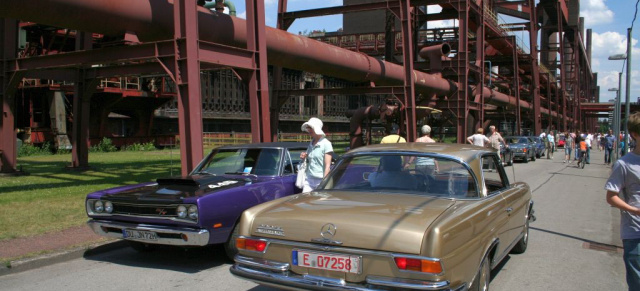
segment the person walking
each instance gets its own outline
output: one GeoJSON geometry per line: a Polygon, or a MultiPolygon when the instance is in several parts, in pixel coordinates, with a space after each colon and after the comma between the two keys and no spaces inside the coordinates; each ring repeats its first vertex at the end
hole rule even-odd
{"type": "Polygon", "coordinates": [[[488,146],[490,142],[488,138],[483,134],[484,130],[481,128],[476,129],[476,134],[473,135],[468,137],[467,140],[469,143],[477,146],[486,147],[488,146]]]}
{"type": "MultiPolygon", "coordinates": [[[[417,157],[415,164],[415,169],[421,172],[425,175],[432,175],[438,171],[438,167],[437,163],[433,158],[423,157],[417,157]]],[[[435,143],[435,141],[430,137],[431,129],[430,125],[423,125],[421,128],[421,132],[422,136],[415,141],[421,143],[435,143]]],[[[405,168],[409,166],[413,161],[413,156],[410,161],[405,164],[405,168]]]]}
{"type": "Polygon", "coordinates": [[[393,124],[391,128],[390,134],[382,138],[381,143],[380,141],[381,144],[392,143],[406,143],[406,139],[400,135],[399,125],[393,124]]]}
{"type": "Polygon", "coordinates": [[[547,148],[547,159],[553,159],[553,154],[555,151],[555,139],[554,132],[552,131],[550,131],[548,135],[547,133],[547,139],[549,144],[549,148],[547,148]]]}
{"type": "MultiPolygon", "coordinates": [[[[620,232],[624,250],[623,257],[626,270],[626,279],[629,291],[635,290],[640,290],[640,188],[637,186],[640,185],[640,150],[636,149],[619,159],[614,165],[610,176],[605,185],[606,195],[606,201],[612,206],[620,209],[621,222],[620,225],[620,232]]],[[[640,139],[640,113],[637,112],[629,116],[627,123],[629,133],[634,140],[640,139]]]]}
{"type": "Polygon", "coordinates": [[[579,144],[583,139],[582,135],[581,135],[580,131],[577,131],[575,135],[574,142],[575,145],[574,150],[574,160],[578,160],[579,156],[579,144]]]}
{"type": "Polygon", "coordinates": [[[590,155],[592,144],[593,139],[593,135],[588,132],[586,133],[585,142],[587,147],[586,150],[586,164],[590,164],[590,155]]]}
{"type": "Polygon", "coordinates": [[[604,160],[605,158],[605,164],[609,165],[611,162],[611,157],[615,142],[615,137],[613,136],[613,132],[610,128],[608,134],[603,137],[604,141],[604,145],[605,155],[604,160]]]}
{"type": "Polygon", "coordinates": [[[574,144],[574,140],[570,133],[568,131],[566,132],[565,133],[565,143],[564,147],[565,153],[565,158],[563,161],[563,163],[571,163],[571,154],[572,150],[575,146],[574,144]]]}
{"type": "Polygon", "coordinates": [[[303,132],[308,132],[312,138],[306,151],[300,154],[300,159],[307,159],[306,176],[302,190],[304,192],[309,192],[315,190],[322,180],[329,172],[332,159],[333,148],[331,143],[325,136],[325,134],[322,129],[323,123],[319,118],[312,117],[300,127],[303,132]]]}

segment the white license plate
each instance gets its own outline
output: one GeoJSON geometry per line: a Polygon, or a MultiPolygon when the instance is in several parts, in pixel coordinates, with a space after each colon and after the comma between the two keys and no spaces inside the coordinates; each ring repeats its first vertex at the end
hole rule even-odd
{"type": "Polygon", "coordinates": [[[123,238],[126,239],[134,239],[139,240],[154,241],[158,240],[158,236],[155,232],[143,231],[128,229],[123,229],[123,238]]]}
{"type": "Polygon", "coordinates": [[[351,273],[355,273],[359,274],[361,271],[361,256],[354,256],[330,253],[305,251],[301,250],[294,250],[292,254],[293,264],[303,267],[351,273]]]}

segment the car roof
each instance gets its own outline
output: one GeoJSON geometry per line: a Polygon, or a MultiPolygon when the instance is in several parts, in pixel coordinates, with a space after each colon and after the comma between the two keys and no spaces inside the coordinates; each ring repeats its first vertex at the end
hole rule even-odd
{"type": "Polygon", "coordinates": [[[381,152],[398,151],[424,153],[432,153],[456,157],[465,161],[469,161],[476,158],[480,155],[487,153],[495,153],[496,151],[491,148],[486,148],[468,144],[433,143],[423,143],[411,142],[409,143],[397,143],[379,144],[360,147],[352,150],[347,153],[346,155],[367,152],[381,152]]]}
{"type": "Polygon", "coordinates": [[[268,142],[264,143],[250,143],[230,145],[222,146],[216,149],[227,149],[250,148],[307,148],[309,142],[268,142]]]}

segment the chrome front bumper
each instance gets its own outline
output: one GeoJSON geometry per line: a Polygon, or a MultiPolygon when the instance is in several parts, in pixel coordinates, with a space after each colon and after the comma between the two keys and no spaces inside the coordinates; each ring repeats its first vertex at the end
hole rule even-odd
{"type": "Polygon", "coordinates": [[[366,276],[366,284],[358,284],[348,283],[344,280],[317,276],[295,274],[289,271],[290,267],[288,263],[277,262],[237,255],[235,259],[236,264],[230,268],[230,272],[235,276],[261,284],[294,290],[304,289],[309,290],[339,290],[360,291],[383,290],[397,289],[408,290],[466,290],[466,283],[455,289],[450,288],[448,281],[433,282],[385,277],[375,276],[366,276]]]}
{"type": "Polygon", "coordinates": [[[90,219],[87,224],[96,234],[107,237],[123,239],[123,230],[125,229],[141,231],[153,232],[157,234],[157,240],[149,240],[129,238],[124,239],[152,244],[170,245],[179,246],[204,246],[208,244],[210,235],[208,230],[201,229],[179,228],[170,228],[162,226],[141,224],[117,222],[109,222],[90,219]]]}

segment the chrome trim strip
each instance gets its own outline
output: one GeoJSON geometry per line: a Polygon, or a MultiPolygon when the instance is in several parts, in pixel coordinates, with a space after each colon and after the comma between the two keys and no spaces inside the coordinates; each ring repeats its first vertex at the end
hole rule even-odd
{"type": "Polygon", "coordinates": [[[367,276],[366,281],[369,284],[383,286],[385,286],[402,289],[432,290],[442,290],[449,287],[449,281],[441,281],[435,282],[425,281],[406,279],[394,278],[375,276],[367,276]]]}
{"type": "MultiPolygon", "coordinates": [[[[138,215],[125,214],[113,213],[100,213],[94,212],[90,203],[90,202],[99,200],[104,201],[109,201],[113,203],[113,200],[101,199],[86,199],[86,206],[87,214],[90,216],[102,218],[105,217],[112,217],[117,216],[137,218],[164,220],[179,222],[189,223],[193,224],[197,224],[200,217],[195,221],[187,218],[183,219],[176,217],[170,217],[138,215]]],[[[150,205],[142,204],[135,204],[123,202],[117,202],[118,204],[131,205],[137,205],[146,207],[148,206],[169,208],[168,207],[177,207],[181,205],[187,206],[198,205],[194,204],[180,204],[158,205],[148,204],[150,205]]]]}
{"type": "Polygon", "coordinates": [[[129,223],[115,222],[99,221],[91,219],[86,223],[96,234],[107,237],[136,241],[153,244],[157,244],[179,246],[204,246],[208,244],[210,235],[209,231],[205,229],[173,228],[152,225],[129,223]],[[180,235],[184,234],[188,236],[188,242],[182,239],[170,238],[164,238],[158,237],[158,240],[154,241],[143,240],[127,238],[123,238],[122,233],[106,232],[102,229],[103,227],[119,229],[121,231],[124,229],[129,229],[155,232],[161,234],[169,234],[180,235]]]}
{"type": "Polygon", "coordinates": [[[264,269],[276,272],[284,272],[290,269],[290,263],[282,263],[258,258],[244,257],[246,256],[236,255],[234,258],[234,260],[237,264],[249,267],[253,267],[257,268],[264,269]]]}
{"type": "Polygon", "coordinates": [[[270,238],[254,237],[247,237],[245,238],[260,239],[264,239],[272,243],[284,245],[289,246],[296,248],[301,248],[320,251],[327,252],[345,252],[353,254],[368,255],[383,256],[393,258],[394,253],[389,252],[377,251],[366,250],[360,249],[350,248],[338,246],[320,245],[311,243],[307,243],[283,240],[270,238]]]}
{"type": "MultiPolygon", "coordinates": [[[[348,283],[343,280],[339,280],[308,275],[302,276],[290,272],[276,273],[243,266],[239,264],[235,264],[230,268],[230,272],[235,276],[262,284],[309,290],[337,290],[360,291],[367,291],[380,290],[375,285],[382,287],[400,287],[405,289],[422,290],[450,290],[448,281],[435,282],[406,280],[382,277],[367,277],[366,281],[369,285],[348,283]]],[[[461,290],[459,286],[456,290],[461,290]]]]}

